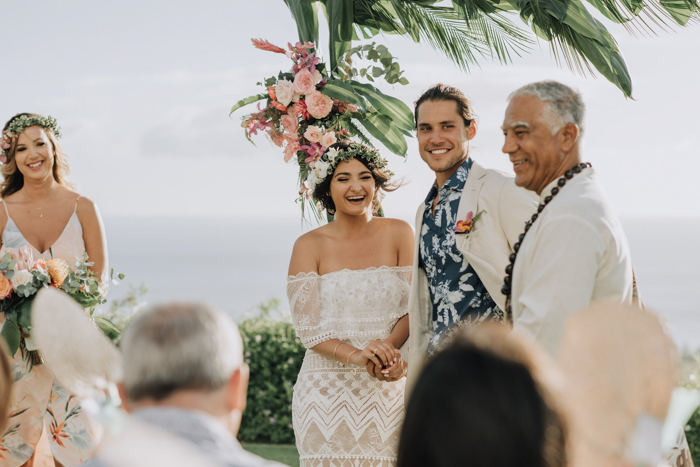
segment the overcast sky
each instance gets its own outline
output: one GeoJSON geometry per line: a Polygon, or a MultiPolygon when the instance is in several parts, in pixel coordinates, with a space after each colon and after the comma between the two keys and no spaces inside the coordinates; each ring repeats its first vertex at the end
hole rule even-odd
{"type": "MultiPolygon", "coordinates": [[[[5,121],[17,112],[28,111],[56,116],[65,136],[61,142],[71,159],[72,177],[84,194],[96,200],[104,216],[278,215],[296,216],[297,166],[283,164],[281,151],[259,136],[254,147],[244,139],[240,124],[241,110],[230,119],[227,111],[239,99],[260,91],[255,82],[289,68],[291,62],[281,55],[254,50],[249,38],[262,37],[280,45],[296,40],[296,27],[282,0],[216,1],[147,0],[108,2],[3,0],[0,120],[5,121]]],[[[403,39],[379,37],[399,59],[410,85],[381,88],[411,104],[422,91],[439,80],[459,87],[472,97],[481,122],[471,152],[482,164],[512,172],[502,147],[501,124],[508,94],[517,87],[540,79],[555,79],[580,89],[588,108],[584,159],[594,164],[615,207],[622,216],[673,216],[700,217],[700,186],[696,178],[700,168],[698,125],[700,66],[700,27],[696,26],[648,37],[632,37],[619,27],[605,23],[620,43],[634,82],[633,101],[603,78],[582,77],[557,66],[543,41],[508,67],[485,60],[466,75],[429,47],[403,39]]],[[[416,141],[411,139],[407,161],[387,153],[391,169],[410,183],[385,200],[387,215],[411,219],[419,202],[424,198],[433,177],[417,154],[416,141]]]]}

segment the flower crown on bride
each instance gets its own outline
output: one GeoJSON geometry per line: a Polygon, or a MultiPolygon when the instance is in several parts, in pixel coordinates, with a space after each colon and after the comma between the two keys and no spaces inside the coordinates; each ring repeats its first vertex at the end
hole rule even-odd
{"type": "Polygon", "coordinates": [[[33,126],[39,126],[52,132],[57,139],[61,137],[60,129],[57,125],[56,119],[50,116],[46,117],[39,115],[32,116],[26,115],[22,115],[13,119],[6,130],[2,132],[2,136],[0,140],[0,162],[6,165],[8,158],[8,154],[14,138],[18,137],[26,128],[33,126]]]}
{"type": "MultiPolygon", "coordinates": [[[[387,75],[403,84],[407,83],[398,66],[384,46],[365,45],[350,50],[336,69],[330,72],[317,54],[315,43],[309,42],[288,43],[287,50],[260,39],[252,39],[253,45],[258,49],[282,54],[293,61],[292,69],[257,84],[265,86],[265,92],[242,100],[235,104],[230,113],[246,105],[257,102],[257,111],[243,117],[242,124],[247,139],[252,142],[251,136],[263,131],[273,144],[283,149],[285,163],[294,160],[298,163],[300,188],[298,201],[302,203],[302,216],[305,204],[312,198],[314,189],[333,171],[338,162],[359,156],[381,168],[386,167],[386,160],[382,159],[361,127],[395,153],[404,157],[406,152],[405,136],[413,130],[414,122],[411,110],[400,100],[386,95],[370,84],[357,82],[352,78],[359,75],[367,77],[367,69],[356,71],[350,64],[350,55],[378,57],[386,64],[387,75]],[[340,150],[331,147],[338,142],[348,143],[350,147],[340,150]]],[[[312,209],[320,220],[321,209],[311,201],[312,209]]]]}

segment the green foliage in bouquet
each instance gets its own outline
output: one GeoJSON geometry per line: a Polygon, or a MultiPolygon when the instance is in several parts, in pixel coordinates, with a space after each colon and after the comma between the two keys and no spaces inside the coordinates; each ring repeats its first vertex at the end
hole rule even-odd
{"type": "MultiPolygon", "coordinates": [[[[89,261],[87,253],[84,254],[83,261],[78,261],[74,270],[63,260],[54,258],[47,260],[28,261],[25,268],[16,269],[18,262],[8,252],[0,262],[0,287],[3,297],[0,301],[0,311],[5,313],[5,322],[0,333],[6,340],[11,357],[21,348],[23,353],[27,351],[24,345],[24,338],[29,338],[31,329],[31,306],[36,293],[42,288],[53,286],[64,291],[83,307],[92,319],[96,307],[106,302],[105,296],[106,288],[101,287],[95,273],[88,268],[94,264],[89,261]]],[[[94,320],[100,329],[113,331],[117,328],[107,320],[94,320]]],[[[41,360],[36,352],[29,352],[34,365],[41,360]]],[[[113,269],[110,275],[110,281],[115,282],[113,269]]],[[[125,275],[120,273],[118,279],[123,279],[125,275]]]]}
{"type": "Polygon", "coordinates": [[[244,343],[245,360],[250,367],[250,380],[247,397],[247,407],[243,415],[239,436],[240,442],[291,444],[295,441],[292,425],[292,413],[291,408],[293,388],[306,350],[296,335],[293,325],[289,321],[271,319],[269,312],[278,308],[279,300],[272,300],[260,306],[261,313],[256,317],[243,320],[238,324],[244,343]]]}

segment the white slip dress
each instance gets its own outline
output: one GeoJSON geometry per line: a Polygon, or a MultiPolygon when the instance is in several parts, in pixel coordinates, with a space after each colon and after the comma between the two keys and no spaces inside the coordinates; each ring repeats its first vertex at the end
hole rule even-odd
{"type": "MultiPolygon", "coordinates": [[[[79,465],[87,460],[101,435],[101,428],[84,413],[74,396],[59,385],[53,375],[44,365],[31,366],[19,349],[11,359],[11,366],[14,379],[8,425],[0,439],[0,467],[12,467],[21,466],[31,457],[40,439],[43,430],[45,430],[53,456],[66,467],[79,465]]],[[[83,239],[83,230],[76,212],[78,199],[76,208],[58,239],[47,251],[41,252],[28,242],[9,214],[6,204],[2,201],[7,214],[7,223],[2,235],[1,257],[8,253],[12,254],[13,258],[31,263],[39,259],[62,258],[72,267],[84,258],[85,246],[83,239]]]]}

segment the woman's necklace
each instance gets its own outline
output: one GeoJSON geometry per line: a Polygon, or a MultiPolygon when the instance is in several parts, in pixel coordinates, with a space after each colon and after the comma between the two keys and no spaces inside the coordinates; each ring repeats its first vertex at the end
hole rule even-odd
{"type": "MultiPolygon", "coordinates": [[[[41,211],[40,216],[38,217],[43,218],[44,212],[43,214],[43,209],[44,205],[48,205],[56,196],[60,190],[60,188],[56,188],[56,189],[53,195],[47,200],[42,203],[42,206],[37,207],[33,208],[41,211]]],[[[25,192],[25,197],[31,201],[32,203],[36,204],[36,201],[33,199],[25,192]]]]}
{"type": "Polygon", "coordinates": [[[525,225],[524,232],[518,236],[518,242],[513,245],[513,253],[509,256],[510,264],[505,268],[506,276],[501,291],[506,297],[506,320],[512,324],[513,321],[511,301],[512,297],[512,278],[514,265],[518,254],[519,249],[527,233],[537,219],[539,215],[544,209],[560,191],[560,190],[566,183],[569,180],[586,168],[592,167],[591,163],[582,163],[565,172],[565,173],[558,181],[556,186],[552,188],[550,195],[545,197],[543,203],[539,204],[537,211],[525,225]]]}

